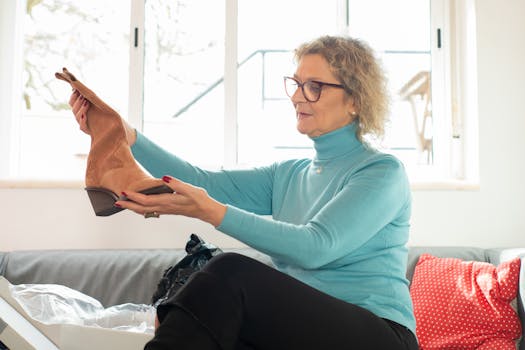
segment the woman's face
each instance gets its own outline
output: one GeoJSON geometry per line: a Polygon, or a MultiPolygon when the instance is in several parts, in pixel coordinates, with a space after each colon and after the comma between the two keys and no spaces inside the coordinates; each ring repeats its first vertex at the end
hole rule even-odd
{"type": "MultiPolygon", "coordinates": [[[[296,111],[297,125],[297,129],[300,133],[308,135],[310,137],[316,137],[332,131],[351,123],[355,117],[351,114],[355,112],[353,97],[347,95],[344,89],[323,85],[320,98],[317,102],[310,102],[306,100],[300,87],[291,98],[293,104],[296,111]]],[[[312,80],[328,83],[340,84],[331,72],[328,62],[320,54],[311,54],[303,56],[299,61],[297,69],[293,77],[301,83],[312,80]]]]}

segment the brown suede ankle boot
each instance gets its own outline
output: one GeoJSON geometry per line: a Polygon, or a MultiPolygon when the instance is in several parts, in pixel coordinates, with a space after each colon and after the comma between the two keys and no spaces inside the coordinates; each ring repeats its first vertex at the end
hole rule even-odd
{"type": "Polygon", "coordinates": [[[56,78],[66,81],[86,99],[91,103],[87,116],[89,132],[91,137],[91,145],[87,163],[85,182],[87,192],[94,210],[97,216],[108,216],[124,210],[113,205],[119,199],[119,195],[125,190],[129,190],[146,194],[173,193],[172,189],[164,184],[162,180],[153,178],[145,173],[136,162],[127,143],[125,129],[119,114],[106,104],[89,89],[75,78],[67,69],[63,67],[63,73],[55,73],[56,78]]]}

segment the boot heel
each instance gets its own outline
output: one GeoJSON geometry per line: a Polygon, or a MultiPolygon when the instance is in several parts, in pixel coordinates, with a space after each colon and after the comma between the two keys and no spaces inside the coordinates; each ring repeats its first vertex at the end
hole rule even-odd
{"type": "Polygon", "coordinates": [[[108,190],[101,188],[88,187],[84,190],[86,190],[90,200],[92,206],[95,212],[96,216],[109,216],[123,210],[123,208],[114,207],[114,203],[120,198],[116,194],[108,190]]]}
{"type": "MultiPolygon", "coordinates": [[[[85,190],[87,191],[90,201],[95,212],[96,216],[109,216],[121,211],[125,208],[119,208],[114,206],[115,201],[122,200],[122,198],[120,198],[113,192],[104,188],[96,187],[86,187],[85,190]]],[[[165,185],[159,185],[161,186],[153,187],[139,192],[148,195],[152,194],[173,193],[173,190],[169,186],[165,185]]]]}

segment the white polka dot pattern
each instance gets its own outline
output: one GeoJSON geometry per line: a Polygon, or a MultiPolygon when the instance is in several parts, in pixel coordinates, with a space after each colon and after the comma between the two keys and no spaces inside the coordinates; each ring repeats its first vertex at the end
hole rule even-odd
{"type": "Polygon", "coordinates": [[[496,350],[516,350],[515,340],[521,336],[521,327],[519,317],[509,303],[517,296],[520,262],[519,258],[505,262],[497,266],[484,262],[464,261],[453,258],[439,258],[426,254],[422,254],[416,266],[410,289],[416,320],[416,331],[421,350],[465,350],[469,349],[496,350]]]}

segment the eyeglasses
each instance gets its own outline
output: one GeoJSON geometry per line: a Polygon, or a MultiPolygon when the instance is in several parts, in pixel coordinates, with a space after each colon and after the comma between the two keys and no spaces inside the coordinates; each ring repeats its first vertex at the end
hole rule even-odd
{"type": "Polygon", "coordinates": [[[285,90],[287,94],[290,98],[295,94],[298,88],[301,88],[303,95],[308,102],[317,102],[320,98],[323,87],[326,86],[345,89],[343,85],[312,80],[301,83],[294,78],[290,77],[284,77],[285,90]]]}

